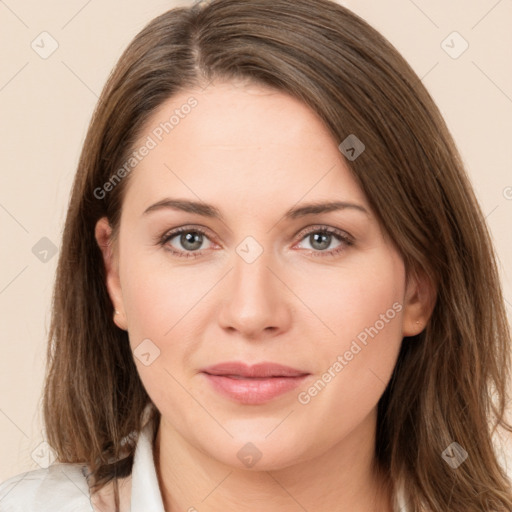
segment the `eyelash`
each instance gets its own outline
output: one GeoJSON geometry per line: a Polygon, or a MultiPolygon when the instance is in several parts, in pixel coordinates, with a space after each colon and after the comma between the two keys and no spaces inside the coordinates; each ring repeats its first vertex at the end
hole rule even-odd
{"type": "MultiPolygon", "coordinates": [[[[324,227],[312,226],[301,233],[300,242],[313,233],[318,233],[332,235],[344,244],[336,248],[328,251],[314,250],[312,249],[308,250],[310,253],[319,254],[323,257],[332,257],[336,256],[348,247],[354,245],[354,241],[345,233],[337,229],[325,226],[324,227]]],[[[208,235],[204,229],[197,227],[184,226],[165,233],[156,239],[158,244],[177,257],[194,258],[201,256],[201,251],[178,251],[173,248],[165,248],[167,243],[181,233],[188,232],[198,233],[208,238],[208,235]]]]}

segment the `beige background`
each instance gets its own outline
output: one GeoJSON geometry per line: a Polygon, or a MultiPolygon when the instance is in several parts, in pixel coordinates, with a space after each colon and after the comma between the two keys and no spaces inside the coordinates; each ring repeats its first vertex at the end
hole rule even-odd
{"type": "MultiPolygon", "coordinates": [[[[40,240],[45,236],[58,248],[71,185],[81,146],[94,105],[110,70],[129,41],[153,17],[178,4],[186,5],[192,2],[113,0],[51,0],[44,2],[32,0],[0,0],[0,34],[3,56],[0,71],[0,125],[1,155],[0,216],[2,243],[0,274],[0,308],[2,324],[2,356],[0,360],[0,480],[29,469],[37,469],[46,456],[44,447],[38,447],[44,438],[40,410],[40,404],[52,287],[57,259],[56,254],[40,252],[50,244],[40,240]],[[31,47],[31,42],[41,52],[51,49],[51,37],[59,44],[57,50],[45,60],[31,47]]],[[[508,312],[512,314],[512,242],[510,223],[512,216],[512,30],[512,0],[388,0],[382,1],[348,0],[342,2],[377,28],[398,48],[423,80],[443,113],[460,149],[493,235],[500,260],[508,312]],[[455,30],[470,44],[467,51],[454,60],[440,45],[455,30]]],[[[463,40],[451,35],[445,44],[452,54],[463,48],[463,40]]]]}

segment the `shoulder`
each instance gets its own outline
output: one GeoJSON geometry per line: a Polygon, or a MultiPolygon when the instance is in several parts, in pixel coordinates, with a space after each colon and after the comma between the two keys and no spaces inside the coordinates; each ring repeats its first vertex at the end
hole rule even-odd
{"type": "Polygon", "coordinates": [[[55,463],[45,469],[33,470],[16,475],[0,483],[0,512],[56,512],[93,512],[88,485],[85,474],[85,464],[55,463]]]}

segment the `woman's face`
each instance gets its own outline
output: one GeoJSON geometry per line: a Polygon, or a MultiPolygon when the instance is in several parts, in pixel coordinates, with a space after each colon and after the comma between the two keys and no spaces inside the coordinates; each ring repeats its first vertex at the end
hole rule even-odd
{"type": "MultiPolygon", "coordinates": [[[[226,82],[209,86],[205,91],[191,90],[172,97],[154,113],[134,149],[138,151],[122,209],[119,237],[114,255],[104,251],[110,296],[117,310],[116,323],[127,330],[140,378],[162,416],[162,427],[186,444],[231,466],[276,469],[312,458],[361,433],[368,440],[376,421],[376,406],[393,371],[403,336],[415,335],[425,327],[413,279],[406,288],[404,262],[380,227],[364,194],[345,163],[342,153],[320,119],[303,103],[275,90],[226,82]],[[288,370],[267,363],[286,366],[288,370]]],[[[102,218],[95,233],[100,243],[109,234],[108,224],[102,218]]]]}

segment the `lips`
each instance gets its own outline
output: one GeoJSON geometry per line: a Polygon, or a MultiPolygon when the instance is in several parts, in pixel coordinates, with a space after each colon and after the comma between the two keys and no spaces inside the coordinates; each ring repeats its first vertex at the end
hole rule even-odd
{"type": "Polygon", "coordinates": [[[265,362],[249,366],[241,362],[226,362],[205,368],[202,371],[211,375],[247,378],[291,377],[296,377],[308,374],[307,373],[291,367],[278,364],[265,362]]]}
{"type": "Polygon", "coordinates": [[[268,362],[259,363],[251,366],[241,362],[225,362],[205,368],[201,370],[215,391],[242,404],[253,405],[265,403],[280,395],[290,391],[300,385],[310,373],[287,366],[268,362]]]}

